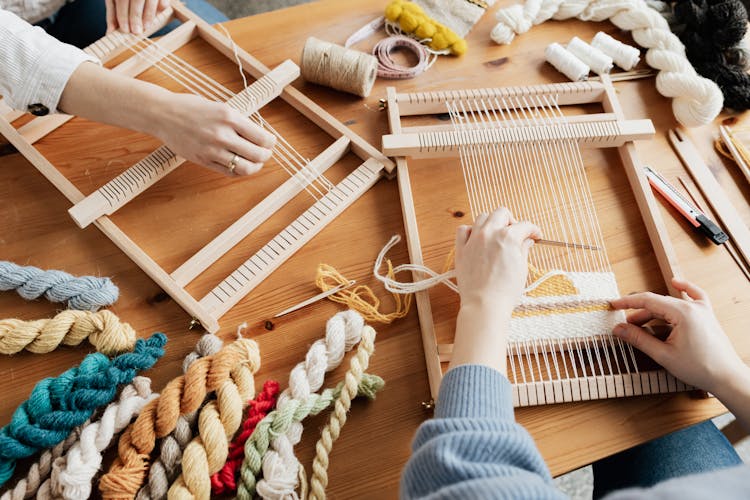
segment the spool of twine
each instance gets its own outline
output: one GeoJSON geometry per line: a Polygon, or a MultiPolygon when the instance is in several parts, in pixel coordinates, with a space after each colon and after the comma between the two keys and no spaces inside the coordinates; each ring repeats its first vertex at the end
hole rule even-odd
{"type": "Polygon", "coordinates": [[[310,37],[303,48],[300,67],[302,76],[308,81],[367,98],[371,91],[377,76],[378,60],[372,55],[310,37]]]}

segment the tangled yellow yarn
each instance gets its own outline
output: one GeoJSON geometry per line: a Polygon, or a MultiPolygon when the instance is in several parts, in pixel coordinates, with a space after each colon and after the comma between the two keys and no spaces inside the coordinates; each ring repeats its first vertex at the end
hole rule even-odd
{"type": "Polygon", "coordinates": [[[434,50],[438,51],[449,50],[451,54],[459,56],[466,53],[467,47],[466,41],[449,28],[426,15],[420,6],[410,1],[400,0],[393,0],[385,9],[385,14],[386,19],[399,25],[402,31],[412,34],[421,40],[430,40],[427,45],[434,50]]]}
{"type": "Polygon", "coordinates": [[[24,349],[36,353],[49,353],[61,344],[71,346],[79,345],[85,338],[100,352],[107,355],[113,355],[133,349],[136,339],[136,332],[129,324],[122,322],[112,311],[104,310],[96,312],[72,310],[66,310],[49,319],[28,321],[17,319],[0,319],[0,354],[14,354],[24,349]]]}

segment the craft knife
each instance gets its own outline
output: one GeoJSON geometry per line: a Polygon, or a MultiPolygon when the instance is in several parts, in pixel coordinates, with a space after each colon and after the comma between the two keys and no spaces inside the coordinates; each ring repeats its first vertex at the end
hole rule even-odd
{"type": "Polygon", "coordinates": [[[658,173],[650,167],[644,167],[646,175],[652,188],[661,195],[697,229],[717,245],[721,245],[729,239],[727,234],[713,221],[703,212],[696,207],[686,198],[671,184],[658,173]]]}

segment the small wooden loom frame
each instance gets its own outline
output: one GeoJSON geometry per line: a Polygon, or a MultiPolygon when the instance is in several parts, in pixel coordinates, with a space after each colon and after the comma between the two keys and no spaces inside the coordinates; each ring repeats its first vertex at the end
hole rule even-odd
{"type": "MultiPolygon", "coordinates": [[[[290,84],[299,76],[299,68],[288,60],[271,70],[219,32],[179,2],[174,0],[169,8],[159,15],[161,26],[176,17],[183,24],[154,43],[162,52],[162,56],[147,48],[116,66],[113,71],[135,77],[193,39],[199,37],[234,62],[236,50],[243,69],[257,80],[227,102],[249,116],[276,97],[280,97],[336,140],[301,170],[290,178],[172,273],[168,273],[118,227],[108,216],[184,162],[164,145],[86,197],[32,145],[73,117],[63,114],[37,117],[17,129],[11,123],[26,113],[12,110],[0,100],[0,133],[13,145],[75,205],[68,211],[80,227],[93,223],[196,320],[212,333],[220,328],[217,320],[372,186],[386,172],[391,172],[395,166],[388,158],[290,84]],[[350,150],[364,162],[335,186],[199,301],[184,289],[189,283],[305,188],[311,175],[319,176],[336,163],[350,150]],[[151,62],[144,53],[150,52],[151,62]]],[[[86,52],[99,58],[104,64],[128,49],[129,38],[116,31],[87,47],[86,52]]]]}
{"type": "MultiPolygon", "coordinates": [[[[391,135],[383,136],[383,152],[395,159],[409,254],[412,265],[424,265],[412,188],[406,157],[457,156],[460,145],[529,141],[560,138],[559,132],[547,127],[526,123],[515,131],[513,127],[477,129],[454,134],[450,125],[402,127],[401,117],[445,113],[447,102],[462,99],[472,107],[470,99],[494,102],[491,107],[506,106],[504,99],[547,96],[555,98],[559,106],[601,103],[604,113],[568,117],[567,138],[576,138],[580,147],[617,147],[620,156],[655,253],[660,270],[672,296],[680,296],[671,284],[672,277],[679,275],[677,259],[659,210],[632,141],[652,137],[655,129],[649,120],[626,120],[609,77],[603,74],[600,82],[583,82],[516,87],[410,93],[397,93],[393,86],[387,89],[387,108],[391,135]],[[497,99],[503,99],[503,105],[498,104],[497,99]]],[[[628,369],[627,373],[600,374],[595,376],[572,377],[514,384],[513,398],[514,406],[522,406],[682,391],[692,389],[663,370],[632,372],[628,369]]],[[[453,345],[438,344],[429,291],[415,293],[431,394],[436,399],[442,376],[441,362],[449,361],[453,345]]],[[[415,273],[414,280],[422,278],[415,273]]]]}

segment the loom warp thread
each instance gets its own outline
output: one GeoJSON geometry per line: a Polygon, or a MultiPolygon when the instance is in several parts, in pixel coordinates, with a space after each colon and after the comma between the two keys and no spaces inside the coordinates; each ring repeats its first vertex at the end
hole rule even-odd
{"type": "Polygon", "coordinates": [[[11,422],[0,430],[0,485],[5,483],[12,475],[16,461],[63,441],[74,428],[84,423],[98,407],[108,404],[114,399],[118,386],[132,381],[138,372],[152,367],[163,354],[167,339],[164,334],[156,333],[147,340],[139,339],[132,353],[122,354],[111,360],[102,354],[94,353],[85,357],[79,366],[72,368],[55,378],[44,379],[35,386],[28,400],[21,404],[14,413],[11,422]]]}
{"type": "MultiPolygon", "coordinates": [[[[179,474],[184,450],[193,438],[193,428],[197,418],[197,412],[180,416],[175,429],[161,441],[159,455],[149,469],[148,482],[137,492],[136,500],[162,500],[167,497],[169,486],[179,474]]],[[[199,359],[215,354],[221,350],[223,343],[220,338],[213,334],[207,333],[200,338],[193,351],[186,356],[183,361],[183,373],[187,372],[190,366],[199,359]]]]}
{"type": "Polygon", "coordinates": [[[550,19],[561,20],[575,18],[587,21],[603,21],[608,19],[617,27],[630,31],[637,44],[648,49],[646,60],[651,67],[660,70],[655,81],[660,94],[673,99],[672,106],[675,117],[684,126],[691,127],[703,125],[714,120],[723,107],[723,97],[720,89],[714,82],[697,74],[685,55],[685,47],[676,35],[672,33],[666,20],[642,0],[625,0],[617,3],[607,0],[529,0],[523,5],[516,5],[497,11],[498,24],[492,31],[491,37],[497,44],[510,44],[516,34],[524,33],[534,26],[550,19]]]}
{"type": "Polygon", "coordinates": [[[19,295],[28,300],[35,300],[42,296],[53,302],[65,302],[69,309],[94,311],[102,307],[113,304],[118,298],[119,289],[110,279],[91,276],[76,277],[63,271],[55,270],[46,271],[33,266],[21,266],[8,261],[0,261],[0,291],[16,290],[19,295]]]}
{"type": "Polygon", "coordinates": [[[276,405],[277,397],[280,389],[278,381],[269,380],[264,383],[262,391],[250,402],[247,417],[242,426],[242,431],[235,438],[230,445],[228,458],[221,470],[211,476],[212,494],[219,495],[233,493],[237,487],[236,481],[238,472],[244,458],[244,446],[247,440],[251,436],[257,425],[276,405]]]}
{"type": "Polygon", "coordinates": [[[160,397],[146,405],[133,424],[127,428],[122,435],[118,444],[118,455],[107,473],[100,479],[99,488],[103,498],[133,498],[142,485],[150,464],[150,455],[155,446],[156,439],[165,437],[176,428],[180,416],[198,410],[208,394],[217,390],[230,377],[230,373],[241,363],[252,367],[260,364],[257,343],[247,339],[240,339],[225,347],[215,355],[199,359],[193,363],[185,374],[170,381],[162,391],[160,397]]]}
{"type": "Polygon", "coordinates": [[[49,353],[60,345],[77,346],[86,338],[100,352],[107,355],[112,355],[132,349],[136,341],[136,332],[129,324],[121,322],[111,311],[105,310],[96,312],[72,310],[65,310],[50,319],[27,321],[17,319],[8,319],[0,320],[0,354],[14,354],[24,349],[34,353],[49,353]]]}

